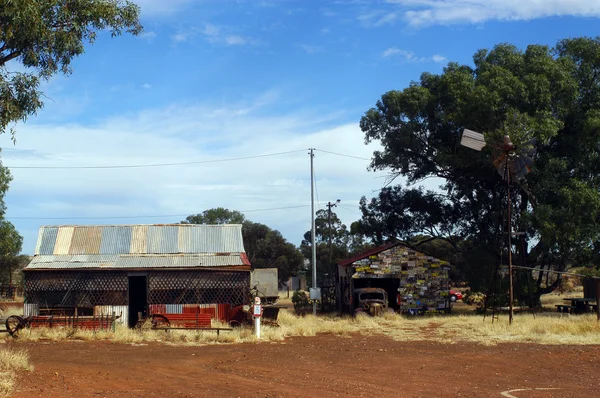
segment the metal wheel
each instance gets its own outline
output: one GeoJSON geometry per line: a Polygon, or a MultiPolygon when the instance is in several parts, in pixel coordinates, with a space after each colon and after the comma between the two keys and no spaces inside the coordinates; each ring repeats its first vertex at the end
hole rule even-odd
{"type": "Polygon", "coordinates": [[[143,317],[137,321],[135,327],[133,327],[137,330],[147,330],[151,328],[152,327],[152,323],[149,317],[143,317]]]}
{"type": "Polygon", "coordinates": [[[166,328],[170,326],[170,322],[166,316],[159,314],[153,314],[152,317],[151,322],[153,330],[154,329],[159,329],[166,328]]]}
{"type": "Polygon", "coordinates": [[[26,327],[28,322],[23,318],[19,316],[15,315],[12,315],[7,318],[5,322],[5,325],[8,332],[12,337],[18,337],[18,331],[26,327]]]}

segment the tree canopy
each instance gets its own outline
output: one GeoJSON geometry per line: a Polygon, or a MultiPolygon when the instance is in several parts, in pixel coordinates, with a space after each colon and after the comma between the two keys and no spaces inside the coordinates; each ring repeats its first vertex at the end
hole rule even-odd
{"type": "MultiPolygon", "coordinates": [[[[362,117],[360,125],[367,142],[379,141],[383,149],[374,153],[370,167],[374,170],[388,170],[392,179],[403,176],[407,186],[386,187],[375,199],[361,199],[362,217],[359,223],[359,230],[377,241],[406,238],[420,233],[445,239],[460,253],[471,275],[474,284],[487,287],[492,270],[501,259],[506,263],[506,184],[494,169],[490,144],[480,152],[459,145],[464,128],[483,133],[488,144],[497,142],[507,133],[518,147],[531,138],[536,138],[533,171],[511,189],[513,230],[525,233],[512,238],[513,262],[546,271],[563,271],[574,265],[591,265],[599,244],[600,198],[600,38],[561,39],[553,49],[542,45],[529,45],[524,51],[510,44],[499,44],[492,49],[475,52],[472,66],[449,62],[442,74],[423,73],[418,81],[399,91],[389,91],[362,117]],[[431,177],[441,181],[438,189],[426,189],[420,184],[431,177]]],[[[537,272],[526,276],[535,276],[536,295],[552,290],[559,281],[555,274],[537,272]]]]}
{"type": "Polygon", "coordinates": [[[220,207],[206,210],[201,213],[189,216],[181,223],[192,224],[242,224],[242,233],[245,250],[251,263],[254,268],[278,268],[278,277],[281,282],[287,281],[291,276],[296,275],[303,265],[302,255],[296,246],[290,243],[282,236],[280,232],[265,225],[247,220],[241,212],[220,207]]]}
{"type": "MultiPolygon", "coordinates": [[[[130,1],[118,0],[0,0],[0,134],[5,133],[10,124],[20,121],[37,112],[43,105],[39,88],[40,80],[49,78],[59,72],[66,74],[71,73],[71,61],[84,52],[84,42],[93,43],[100,31],[108,30],[114,36],[127,32],[136,35],[143,29],[139,22],[139,7],[130,1]],[[24,67],[25,71],[9,70],[7,63],[13,60],[24,67]]],[[[14,129],[10,131],[14,138],[14,129]]]]}

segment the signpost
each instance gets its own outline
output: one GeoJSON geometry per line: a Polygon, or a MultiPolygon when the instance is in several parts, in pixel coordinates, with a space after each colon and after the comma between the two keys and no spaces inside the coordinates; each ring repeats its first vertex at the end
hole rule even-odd
{"type": "Polygon", "coordinates": [[[260,321],[262,313],[262,307],[260,297],[255,297],[254,301],[253,310],[253,314],[255,330],[256,338],[260,340],[260,321]]]}

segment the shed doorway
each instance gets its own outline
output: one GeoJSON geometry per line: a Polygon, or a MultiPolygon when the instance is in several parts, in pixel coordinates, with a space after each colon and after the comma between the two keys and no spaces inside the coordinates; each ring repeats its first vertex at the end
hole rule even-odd
{"type": "Polygon", "coordinates": [[[130,275],[128,278],[129,303],[128,320],[128,325],[131,329],[135,326],[138,320],[138,313],[141,313],[142,317],[147,315],[147,275],[130,275]]]}

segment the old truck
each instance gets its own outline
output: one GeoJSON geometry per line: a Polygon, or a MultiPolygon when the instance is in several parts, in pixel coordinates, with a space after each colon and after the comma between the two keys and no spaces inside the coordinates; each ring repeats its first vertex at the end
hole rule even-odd
{"type": "Polygon", "coordinates": [[[366,313],[372,316],[382,316],[388,309],[388,295],[385,289],[379,288],[360,288],[354,290],[356,305],[354,312],[355,315],[361,313],[366,313]]]}

